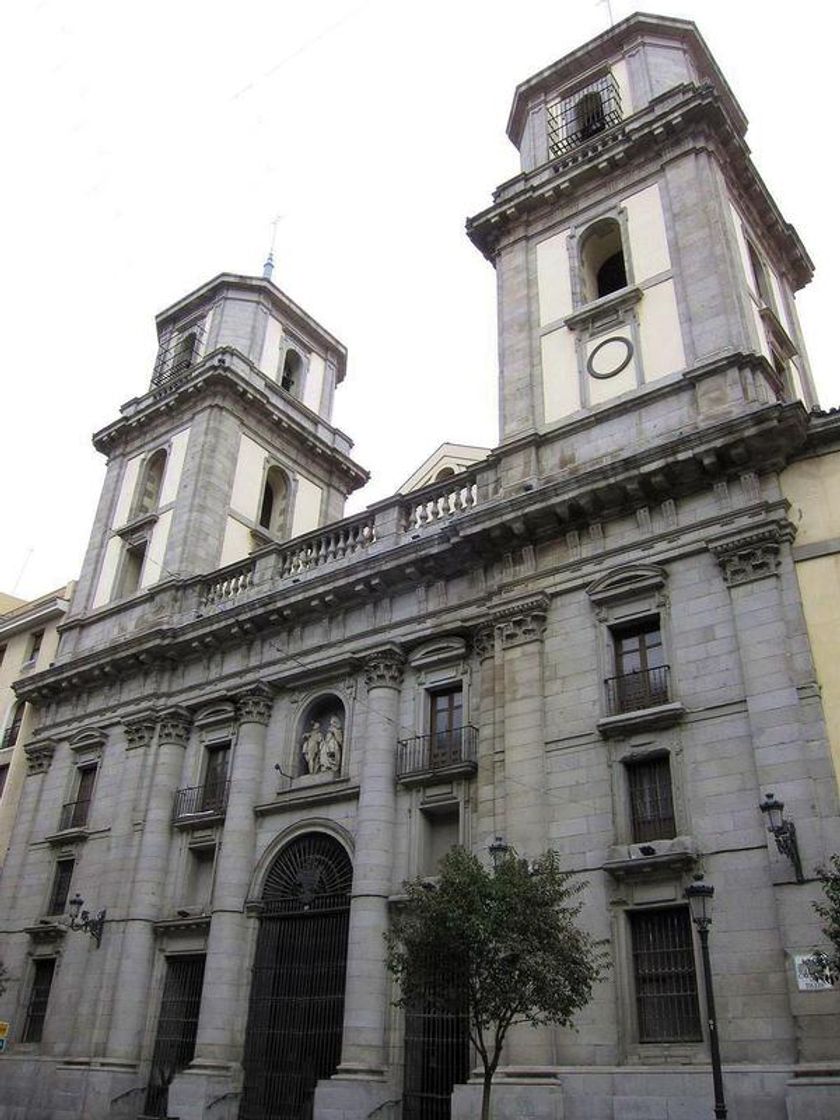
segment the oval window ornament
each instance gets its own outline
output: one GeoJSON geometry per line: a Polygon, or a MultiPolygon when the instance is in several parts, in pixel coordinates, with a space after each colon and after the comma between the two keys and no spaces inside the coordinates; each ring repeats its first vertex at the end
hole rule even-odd
{"type": "Polygon", "coordinates": [[[588,374],[597,379],[607,379],[617,375],[624,370],[633,357],[633,346],[630,340],[619,336],[615,336],[606,339],[599,343],[590,354],[587,363],[588,374]]]}

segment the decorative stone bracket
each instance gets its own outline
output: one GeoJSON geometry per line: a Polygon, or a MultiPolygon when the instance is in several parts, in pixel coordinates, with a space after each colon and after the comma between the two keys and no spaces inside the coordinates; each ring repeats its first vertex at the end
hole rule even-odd
{"type": "Polygon", "coordinates": [[[709,542],[708,547],[722,569],[724,580],[728,586],[736,586],[777,575],[781,563],[780,552],[782,544],[793,540],[796,530],[790,522],[782,521],[729,539],[709,542]]]}

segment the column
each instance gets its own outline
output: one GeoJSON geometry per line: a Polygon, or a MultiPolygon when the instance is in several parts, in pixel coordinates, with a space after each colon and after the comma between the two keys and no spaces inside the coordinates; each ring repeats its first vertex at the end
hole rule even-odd
{"type": "Polygon", "coordinates": [[[473,635],[473,648],[480,661],[478,726],[479,730],[478,757],[478,823],[476,840],[481,848],[497,836],[504,836],[506,829],[503,794],[504,786],[503,776],[504,761],[503,744],[497,736],[496,683],[497,665],[496,654],[496,628],[491,622],[477,628],[473,635]]]}
{"type": "MultiPolygon", "coordinates": [[[[503,734],[505,839],[521,857],[534,858],[543,852],[548,844],[545,796],[546,782],[545,754],[543,637],[546,629],[549,599],[540,595],[514,604],[495,615],[502,652],[502,680],[504,695],[503,734]]],[[[516,1067],[545,1067],[554,1064],[553,1032],[549,1030],[516,1025],[510,1030],[506,1044],[506,1063],[516,1067]]]]}
{"type": "MultiPolygon", "coordinates": [[[[171,708],[159,716],[156,747],[152,762],[152,775],[128,913],[123,932],[107,1048],[108,1058],[131,1063],[139,1060],[147,1012],[154,959],[154,940],[153,923],[162,916],[161,908],[169,856],[173,800],[181,778],[184,752],[189,736],[191,717],[185,709],[171,708]]],[[[148,717],[126,725],[126,735],[133,746],[150,745],[154,734],[154,724],[148,717]]]]}
{"type": "Polygon", "coordinates": [[[339,1074],[382,1076],[386,1063],[386,1028],[389,1012],[390,981],[385,965],[384,933],[388,930],[388,898],[392,888],[392,868],[396,806],[395,763],[400,691],[403,675],[404,659],[399,647],[389,647],[370,656],[365,665],[365,681],[368,692],[367,726],[361,768],[356,837],[354,874],[349,924],[347,973],[342,1058],[339,1074]]]}
{"type": "Polygon", "coordinates": [[[255,862],[256,820],[254,814],[262,778],[267,730],[272,710],[272,691],[261,684],[237,697],[238,734],[231,766],[230,789],[220,850],[218,856],[195,1054],[191,1069],[228,1068],[241,1059],[243,1040],[238,1015],[250,962],[244,948],[248,943],[248,932],[244,906],[255,862]]]}

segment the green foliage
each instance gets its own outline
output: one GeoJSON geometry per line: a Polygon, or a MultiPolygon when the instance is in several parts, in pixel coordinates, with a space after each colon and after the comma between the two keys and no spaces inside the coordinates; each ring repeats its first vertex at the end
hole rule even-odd
{"type": "Polygon", "coordinates": [[[817,874],[822,886],[825,898],[825,902],[814,902],[814,908],[824,922],[823,933],[832,946],[828,952],[820,951],[816,954],[817,966],[824,979],[836,979],[840,974],[840,855],[836,854],[831,857],[829,866],[817,868],[817,874]]]}
{"type": "Polygon", "coordinates": [[[467,1001],[471,1038],[484,1064],[486,1093],[497,1065],[506,1033],[513,1023],[572,1025],[573,1015],[590,1001],[593,987],[607,966],[603,943],[597,942],[575,924],[582,904],[577,897],[587,884],[573,881],[571,875],[561,870],[556,853],[549,851],[530,865],[510,850],[494,869],[485,869],[476,857],[462,848],[453,848],[442,861],[437,885],[419,879],[406,883],[407,902],[394,921],[387,938],[387,964],[400,985],[399,1005],[406,1006],[418,1000],[443,1012],[459,1014],[467,1001]]]}

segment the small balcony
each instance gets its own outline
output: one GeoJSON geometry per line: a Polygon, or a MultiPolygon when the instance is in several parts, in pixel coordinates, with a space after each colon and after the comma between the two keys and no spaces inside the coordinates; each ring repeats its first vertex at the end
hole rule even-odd
{"type": "Polygon", "coordinates": [[[671,699],[670,667],[665,665],[627,673],[606,679],[605,684],[608,716],[598,721],[598,730],[604,735],[624,734],[636,729],[670,726],[684,716],[686,710],[682,704],[671,699]]]}
{"type": "Polygon", "coordinates": [[[472,724],[399,741],[397,750],[396,771],[397,780],[404,784],[426,784],[448,780],[459,777],[470,777],[476,772],[478,731],[472,724]]]}
{"type": "Polygon", "coordinates": [[[223,819],[226,811],[230,781],[206,783],[200,786],[181,789],[176,792],[173,810],[173,823],[177,825],[203,824],[223,819]]]}
{"type": "Polygon", "coordinates": [[[80,829],[86,827],[88,821],[90,805],[90,798],[66,803],[62,806],[58,831],[62,832],[73,829],[80,829]]]}

